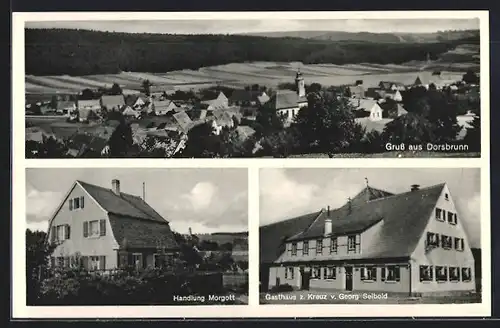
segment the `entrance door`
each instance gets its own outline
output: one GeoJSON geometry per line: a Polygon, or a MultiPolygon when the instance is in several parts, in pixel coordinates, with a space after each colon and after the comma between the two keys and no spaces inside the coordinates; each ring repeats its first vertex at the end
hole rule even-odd
{"type": "Polygon", "coordinates": [[[353,268],[351,267],[345,267],[345,287],[346,291],[352,291],[353,289],[353,268]]]}
{"type": "Polygon", "coordinates": [[[310,280],[311,273],[310,270],[306,270],[303,268],[302,267],[300,271],[301,275],[301,290],[309,290],[310,280]]]}

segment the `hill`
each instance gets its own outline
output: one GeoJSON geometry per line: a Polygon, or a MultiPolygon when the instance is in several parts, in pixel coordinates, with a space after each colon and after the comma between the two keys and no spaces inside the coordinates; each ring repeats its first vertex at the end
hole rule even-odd
{"type": "Polygon", "coordinates": [[[287,37],[335,41],[354,41],[371,42],[394,43],[427,43],[448,41],[464,39],[468,38],[479,37],[479,30],[461,30],[457,31],[441,31],[433,33],[381,33],[359,32],[327,31],[301,31],[279,32],[248,33],[243,35],[249,35],[265,37],[283,38],[287,37]]]}
{"type": "Polygon", "coordinates": [[[271,37],[240,35],[180,35],[121,33],[64,29],[25,29],[25,42],[26,74],[42,76],[47,75],[66,75],[79,76],[95,74],[116,74],[124,71],[157,73],[236,63],[263,61],[284,62],[293,62],[300,61],[306,64],[315,64],[328,63],[341,65],[362,63],[385,64],[400,64],[405,62],[426,60],[428,55],[433,60],[462,44],[479,44],[479,36],[472,36],[461,39],[422,43],[418,42],[368,42],[361,40],[339,41],[285,37],[271,37]]]}

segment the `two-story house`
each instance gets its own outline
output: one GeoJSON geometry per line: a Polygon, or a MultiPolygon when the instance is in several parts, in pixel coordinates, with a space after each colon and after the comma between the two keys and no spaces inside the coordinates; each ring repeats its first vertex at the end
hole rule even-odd
{"type": "Polygon", "coordinates": [[[56,209],[49,223],[48,241],[58,244],[52,255],[51,261],[54,266],[68,266],[75,265],[74,261],[79,258],[87,270],[109,270],[132,265],[139,269],[149,267],[167,266],[179,248],[176,242],[168,222],[140,197],[121,192],[120,187],[120,181],[115,179],[112,183],[111,189],[101,187],[77,180],[72,186],[61,203],[56,209]]]}
{"type": "Polygon", "coordinates": [[[475,291],[474,260],[468,239],[447,185],[441,184],[420,189],[418,185],[413,185],[410,191],[399,194],[393,194],[367,186],[364,190],[343,206],[335,210],[325,209],[312,214],[316,219],[302,231],[286,240],[285,250],[274,263],[269,272],[269,286],[288,284],[298,289],[323,289],[327,290],[392,292],[410,294],[469,292],[475,291]]]}

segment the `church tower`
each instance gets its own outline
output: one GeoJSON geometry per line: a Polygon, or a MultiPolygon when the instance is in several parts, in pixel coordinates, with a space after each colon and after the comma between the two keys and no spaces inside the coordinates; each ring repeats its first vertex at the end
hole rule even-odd
{"type": "Polygon", "coordinates": [[[296,81],[297,92],[299,97],[305,97],[306,95],[305,88],[305,84],[304,80],[300,71],[300,69],[298,69],[296,76],[295,83],[296,81]]]}

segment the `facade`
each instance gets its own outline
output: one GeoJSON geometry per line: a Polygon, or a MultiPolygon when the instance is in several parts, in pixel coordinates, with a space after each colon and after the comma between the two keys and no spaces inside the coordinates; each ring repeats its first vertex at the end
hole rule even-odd
{"type": "Polygon", "coordinates": [[[124,105],[125,107],[125,100],[123,95],[103,95],[101,98],[101,104],[102,108],[107,110],[110,111],[116,111],[120,110],[124,105]]]}
{"type": "Polygon", "coordinates": [[[162,217],[140,197],[120,192],[120,180],[113,180],[111,189],[105,188],[80,181],[75,182],[57,209],[49,222],[48,240],[58,245],[54,251],[51,260],[52,266],[63,266],[67,267],[75,264],[75,260],[79,257],[85,268],[89,270],[110,270],[132,265],[139,269],[143,268],[167,265],[177,251],[178,247],[168,222],[162,217]]]}
{"type": "Polygon", "coordinates": [[[297,91],[289,90],[278,90],[274,96],[270,98],[269,102],[270,102],[272,107],[277,111],[278,115],[280,115],[285,119],[285,123],[288,124],[293,121],[294,118],[298,113],[300,109],[308,105],[305,88],[305,83],[302,74],[299,69],[296,75],[296,79],[295,80],[297,91]]]}
{"type": "Polygon", "coordinates": [[[174,111],[178,108],[173,101],[166,99],[168,100],[153,100],[153,105],[156,115],[166,115],[169,111],[174,111]]]}
{"type": "Polygon", "coordinates": [[[316,218],[308,227],[285,241],[285,249],[269,270],[269,287],[287,283],[297,289],[319,289],[345,291],[367,291],[390,292],[417,295],[432,293],[444,294],[470,292],[475,290],[474,260],[468,240],[448,187],[444,183],[421,189],[414,184],[409,192],[394,194],[367,186],[364,190],[342,207],[334,210],[326,209],[310,215],[316,218]]]}
{"type": "Polygon", "coordinates": [[[93,100],[78,100],[77,104],[79,117],[80,121],[84,121],[87,120],[88,116],[91,111],[95,113],[98,113],[101,109],[100,99],[95,99],[93,100]]]}
{"type": "Polygon", "coordinates": [[[350,100],[350,104],[354,107],[356,111],[360,111],[364,113],[363,115],[367,116],[371,121],[378,121],[382,120],[383,116],[383,112],[377,101],[370,99],[360,99],[352,98],[348,100],[350,100]]]}

